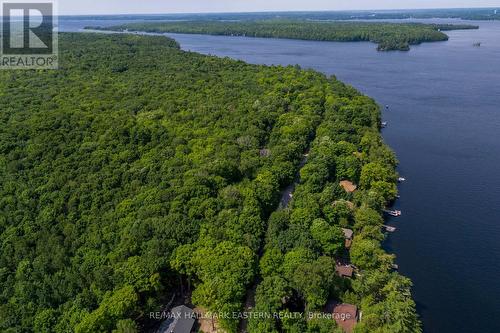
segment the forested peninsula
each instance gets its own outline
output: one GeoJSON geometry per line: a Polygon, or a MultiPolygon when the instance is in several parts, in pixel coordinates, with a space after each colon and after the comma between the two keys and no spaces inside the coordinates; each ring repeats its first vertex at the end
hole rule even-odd
{"type": "MultiPolygon", "coordinates": [[[[254,310],[269,313],[320,312],[332,301],[354,304],[363,314],[354,332],[421,332],[409,280],[393,270],[393,256],[382,251],[382,209],[397,196],[396,157],[380,138],[380,110],[374,101],[331,77],[297,67],[268,67],[181,51],[176,41],[160,36],[85,34],[61,33],[60,38],[60,71],[0,71],[0,332],[115,333],[150,332],[162,323],[149,315],[162,310],[174,299],[215,313],[241,311],[249,297],[255,304],[254,310]],[[336,273],[337,260],[347,257],[357,273],[347,280],[336,273]],[[295,181],[300,171],[300,181],[288,207],[279,207],[282,190],[295,181]],[[352,244],[347,244],[343,228],[353,230],[352,244]],[[343,180],[357,185],[357,190],[347,190],[340,185],[343,180]]],[[[342,332],[333,319],[286,316],[282,319],[248,320],[249,333],[278,332],[342,332]]],[[[240,322],[237,318],[220,318],[216,324],[227,332],[237,332],[240,322]]]]}
{"type": "Polygon", "coordinates": [[[446,41],[449,37],[441,31],[461,29],[478,29],[478,26],[470,25],[403,23],[329,22],[324,22],[301,20],[264,20],[260,21],[241,21],[237,22],[217,21],[194,21],[160,22],[131,23],[109,27],[87,27],[87,29],[98,29],[118,31],[135,31],[155,33],[179,33],[253,37],[272,38],[284,38],[306,40],[351,42],[356,41],[368,41],[378,44],[377,50],[382,51],[408,51],[411,45],[415,45],[425,42],[446,41]]]}

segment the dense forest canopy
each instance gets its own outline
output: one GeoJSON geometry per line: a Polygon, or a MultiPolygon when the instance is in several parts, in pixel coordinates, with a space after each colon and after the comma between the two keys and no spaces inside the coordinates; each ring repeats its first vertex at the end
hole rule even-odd
{"type": "MultiPolygon", "coordinates": [[[[332,78],[296,67],[268,67],[181,51],[175,41],[162,37],[125,35],[81,34],[60,34],[60,69],[56,71],[0,71],[0,332],[144,332],[159,325],[147,315],[164,307],[175,293],[189,295],[193,304],[211,311],[241,311],[249,286],[256,285],[255,308],[270,312],[291,310],[290,300],[303,305],[303,310],[318,311],[331,299],[356,304],[364,313],[356,332],[421,332],[410,290],[411,282],[390,269],[393,258],[381,249],[382,207],[396,197],[396,159],[379,136],[380,112],[374,101],[332,78]],[[351,227],[355,233],[350,258],[361,274],[351,282],[334,277],[335,258],[345,251],[341,227],[351,227]],[[289,208],[277,209],[282,189],[294,181],[299,170],[301,180],[289,208]],[[360,185],[356,194],[347,194],[337,184],[346,178],[360,185]],[[310,158],[300,171],[303,154],[310,148],[310,158]]],[[[249,321],[250,332],[334,332],[335,321],[299,321],[249,321]]],[[[228,332],[236,332],[239,322],[231,319],[218,322],[228,332]]]]}
{"type": "Polygon", "coordinates": [[[397,50],[406,51],[410,49],[410,45],[415,45],[424,42],[444,41],[448,40],[448,36],[441,31],[460,29],[477,29],[477,26],[469,25],[434,24],[404,23],[374,23],[352,22],[321,22],[294,20],[266,20],[262,21],[242,21],[238,22],[216,21],[193,21],[129,23],[117,26],[103,28],[95,27],[87,27],[91,29],[100,29],[120,31],[126,30],[159,33],[181,33],[255,37],[274,38],[283,38],[325,41],[370,41],[378,44],[378,51],[385,51],[397,50]]]}

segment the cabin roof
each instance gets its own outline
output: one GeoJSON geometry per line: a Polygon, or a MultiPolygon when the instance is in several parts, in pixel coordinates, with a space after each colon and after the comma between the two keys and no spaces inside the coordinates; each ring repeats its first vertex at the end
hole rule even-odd
{"type": "Polygon", "coordinates": [[[350,265],[336,265],[336,268],[335,268],[338,275],[342,277],[352,277],[353,275],[354,270],[352,266],[350,265]]]}
{"type": "Polygon", "coordinates": [[[351,333],[356,325],[358,316],[358,308],[354,305],[348,304],[342,303],[344,304],[338,304],[334,307],[333,312],[333,316],[338,325],[338,326],[342,328],[344,332],[351,333]]]}
{"type": "Polygon", "coordinates": [[[352,193],[357,190],[357,185],[356,185],[350,181],[346,180],[344,180],[339,183],[339,185],[348,193],[352,193]]]}
{"type": "Polygon", "coordinates": [[[195,316],[193,310],[184,305],[180,305],[172,309],[170,313],[170,317],[164,322],[162,324],[157,332],[160,333],[191,333],[195,322],[195,316]]]}
{"type": "Polygon", "coordinates": [[[353,237],[353,230],[345,228],[342,228],[342,230],[346,239],[352,239],[353,237]]]}

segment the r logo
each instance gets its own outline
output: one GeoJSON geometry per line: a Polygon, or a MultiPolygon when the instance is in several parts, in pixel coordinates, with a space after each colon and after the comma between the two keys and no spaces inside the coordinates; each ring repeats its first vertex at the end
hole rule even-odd
{"type": "Polygon", "coordinates": [[[12,3],[8,2],[3,4],[3,22],[2,37],[3,43],[2,52],[4,55],[35,54],[51,54],[53,51],[53,30],[54,26],[53,13],[53,3],[12,3]]]}

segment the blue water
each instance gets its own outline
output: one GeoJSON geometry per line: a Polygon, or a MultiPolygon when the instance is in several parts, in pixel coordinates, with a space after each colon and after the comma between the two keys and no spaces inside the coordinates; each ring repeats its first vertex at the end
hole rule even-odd
{"type": "MultiPolygon", "coordinates": [[[[239,59],[255,64],[299,64],[337,77],[377,100],[382,105],[389,105],[383,116],[390,124],[384,131],[385,140],[396,152],[400,162],[400,173],[408,179],[400,188],[401,199],[396,206],[403,211],[403,216],[389,222],[399,228],[385,243],[387,250],[396,254],[401,273],[411,278],[414,283],[414,296],[427,333],[483,332],[500,333],[500,175],[500,22],[468,22],[480,25],[480,30],[452,31],[448,42],[431,43],[413,47],[410,52],[378,53],[372,43],[342,43],[170,34],[187,50],[239,59]],[[473,42],[482,42],[481,48],[473,47],[473,42]]],[[[76,31],[85,25],[95,25],[99,22],[63,21],[60,29],[76,31]]],[[[120,23],[107,21],[101,25],[120,23]]]]}

